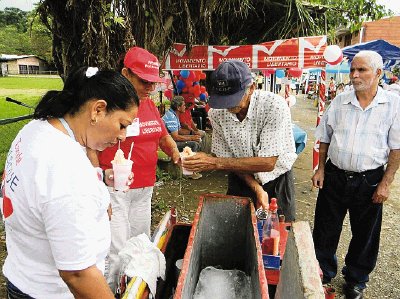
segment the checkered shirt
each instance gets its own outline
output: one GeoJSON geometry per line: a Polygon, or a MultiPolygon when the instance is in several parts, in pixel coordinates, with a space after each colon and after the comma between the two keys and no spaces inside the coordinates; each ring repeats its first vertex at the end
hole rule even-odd
{"type": "Polygon", "coordinates": [[[226,109],[210,109],[209,116],[213,128],[212,143],[212,152],[219,157],[232,157],[236,158],[251,157],[269,157],[278,156],[277,162],[273,171],[255,173],[255,177],[262,185],[275,179],[290,170],[297,157],[296,153],[292,128],[290,110],[283,98],[270,92],[262,91],[256,91],[252,94],[247,115],[241,123],[235,115],[231,113],[226,109]]]}

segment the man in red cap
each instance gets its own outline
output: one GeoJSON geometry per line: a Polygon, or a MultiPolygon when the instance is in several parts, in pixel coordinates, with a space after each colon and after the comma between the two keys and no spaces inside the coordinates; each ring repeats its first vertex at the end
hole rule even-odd
{"type": "MultiPolygon", "coordinates": [[[[117,253],[125,246],[127,240],[144,232],[150,237],[151,214],[151,201],[154,184],[156,180],[156,169],[158,157],[157,153],[158,147],[171,157],[174,163],[178,163],[180,157],[176,143],[169,134],[160,116],[157,108],[149,96],[154,90],[157,83],[165,80],[159,76],[159,63],[157,57],[141,47],[133,47],[126,54],[120,71],[133,85],[140,99],[138,114],[133,124],[127,127],[126,140],[120,143],[120,147],[126,158],[132,145],[133,147],[131,158],[133,162],[132,171],[134,175],[133,183],[129,186],[129,190],[125,192],[110,190],[113,213],[111,219],[111,245],[109,257],[109,271],[107,280],[112,290],[116,290],[120,268],[120,260],[117,253]]],[[[103,151],[98,154],[99,163],[101,168],[106,169],[112,168],[111,162],[114,158],[118,145],[103,151]]],[[[96,158],[91,157],[92,163],[96,166],[96,158]]]]}

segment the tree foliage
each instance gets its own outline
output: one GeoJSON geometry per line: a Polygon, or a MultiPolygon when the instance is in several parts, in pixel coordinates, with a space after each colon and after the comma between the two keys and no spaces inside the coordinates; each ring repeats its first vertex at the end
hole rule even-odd
{"type": "Polygon", "coordinates": [[[315,16],[315,22],[319,24],[319,28],[324,28],[325,20],[327,24],[327,33],[332,43],[336,43],[335,32],[338,28],[347,28],[351,32],[359,30],[365,21],[371,21],[380,19],[385,16],[389,16],[393,14],[391,11],[385,9],[385,7],[376,3],[376,0],[316,0],[310,1],[310,5],[317,8],[321,5],[326,9],[326,13],[315,16]]]}
{"type": "Polygon", "coordinates": [[[45,60],[50,64],[53,64],[52,47],[52,37],[51,33],[35,15],[34,12],[28,16],[28,22],[30,25],[30,29],[28,29],[30,47],[31,51],[30,53],[34,54],[40,57],[45,60]]]}
{"type": "Polygon", "coordinates": [[[0,11],[0,28],[5,26],[12,25],[16,27],[19,32],[26,32],[27,30],[27,17],[28,13],[21,10],[17,8],[6,8],[2,11],[0,11]]]}
{"type": "Polygon", "coordinates": [[[52,44],[50,32],[35,16],[35,11],[28,13],[16,8],[5,8],[4,11],[0,11],[0,53],[7,54],[15,54],[19,55],[28,54],[32,54],[36,55],[50,63],[52,60],[52,55],[51,50],[52,44]]]}
{"type": "Polygon", "coordinates": [[[186,43],[190,46],[196,44],[236,44],[257,43],[269,40],[316,34],[319,30],[300,0],[232,0],[228,1],[212,0],[174,0],[170,1],[156,0],[60,0],[56,1],[48,0],[42,0],[38,10],[42,21],[52,31],[54,60],[60,73],[67,73],[73,67],[79,65],[96,65],[102,67],[115,67],[119,56],[132,46],[136,45],[146,48],[160,57],[164,55],[174,42],[186,43]]]}
{"type": "Polygon", "coordinates": [[[52,33],[53,49],[53,55],[54,61],[60,74],[67,74],[71,68],[82,65],[86,65],[99,66],[105,68],[109,68],[116,60],[119,54],[124,51],[125,36],[127,31],[123,24],[119,21],[118,16],[122,14],[122,7],[115,5],[115,2],[107,0],[101,0],[97,1],[91,0],[61,0],[57,1],[45,0],[39,5],[38,10],[41,20],[52,33]]]}
{"type": "Polygon", "coordinates": [[[144,47],[160,57],[164,56],[174,42],[186,43],[190,46],[196,44],[253,44],[278,39],[325,34],[325,24],[327,24],[327,31],[331,32],[340,25],[360,26],[363,19],[375,19],[385,14],[383,8],[376,4],[376,0],[317,0],[313,1],[293,0],[230,0],[226,1],[216,0],[124,0],[41,0],[38,10],[41,20],[52,33],[54,60],[60,73],[67,74],[72,67],[83,65],[94,65],[104,68],[112,68],[116,66],[119,56],[133,45],[144,47]]]}
{"type": "Polygon", "coordinates": [[[28,40],[27,34],[22,33],[18,31],[17,27],[11,25],[0,27],[0,53],[7,54],[31,54],[30,49],[29,38],[28,40]]]}

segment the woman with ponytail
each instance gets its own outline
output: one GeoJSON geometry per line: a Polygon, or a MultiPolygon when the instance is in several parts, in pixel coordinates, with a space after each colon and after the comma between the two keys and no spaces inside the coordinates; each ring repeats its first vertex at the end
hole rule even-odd
{"type": "Polygon", "coordinates": [[[12,144],[7,157],[4,176],[2,184],[3,210],[5,221],[7,251],[8,255],[3,266],[3,271],[7,281],[8,298],[114,298],[103,275],[104,269],[104,260],[110,247],[110,229],[107,211],[110,201],[109,193],[102,179],[102,172],[93,167],[86,155],[86,148],[101,151],[126,138],[126,127],[131,124],[137,113],[139,102],[137,95],[129,81],[116,71],[100,71],[96,68],[80,68],[69,76],[62,91],[49,91],[38,104],[34,113],[34,119],[20,131],[12,144]]]}

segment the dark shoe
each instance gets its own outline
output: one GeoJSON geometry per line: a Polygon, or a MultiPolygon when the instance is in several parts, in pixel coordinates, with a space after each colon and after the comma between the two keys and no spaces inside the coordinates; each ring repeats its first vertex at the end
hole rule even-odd
{"type": "Polygon", "coordinates": [[[345,298],[348,299],[363,299],[363,292],[364,290],[356,286],[347,284],[344,286],[344,290],[345,298]]]}

